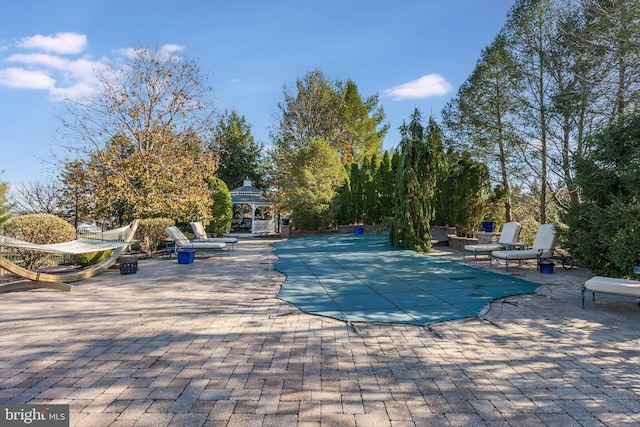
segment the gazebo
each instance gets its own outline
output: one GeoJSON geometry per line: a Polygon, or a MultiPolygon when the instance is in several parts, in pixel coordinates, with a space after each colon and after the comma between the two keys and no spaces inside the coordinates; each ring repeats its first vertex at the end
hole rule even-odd
{"type": "Polygon", "coordinates": [[[242,186],[230,191],[233,208],[233,213],[231,231],[233,233],[247,233],[251,235],[257,235],[271,233],[276,231],[276,222],[273,211],[273,203],[269,201],[262,190],[254,186],[248,178],[245,178],[242,186]]]}

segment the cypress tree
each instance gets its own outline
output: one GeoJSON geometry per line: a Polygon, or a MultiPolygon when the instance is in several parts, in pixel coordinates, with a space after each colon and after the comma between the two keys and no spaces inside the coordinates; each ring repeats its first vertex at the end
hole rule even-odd
{"type": "Polygon", "coordinates": [[[375,154],[370,157],[363,160],[362,171],[363,205],[363,210],[362,221],[367,224],[377,224],[380,220],[378,213],[379,196],[378,183],[374,180],[378,166],[377,156],[375,154]]]}
{"type": "Polygon", "coordinates": [[[378,184],[379,199],[378,210],[379,210],[378,215],[381,221],[392,216],[394,207],[394,163],[393,159],[398,156],[397,152],[392,155],[386,150],[377,169],[375,180],[378,184]]]}
{"type": "Polygon", "coordinates": [[[402,139],[400,144],[401,158],[396,182],[394,219],[391,225],[389,237],[391,245],[426,252],[430,251],[431,242],[430,221],[433,215],[433,200],[437,183],[438,172],[444,162],[444,154],[441,131],[433,118],[429,119],[428,128],[424,128],[421,122],[421,112],[416,108],[409,124],[403,124],[401,131],[402,139]]]}

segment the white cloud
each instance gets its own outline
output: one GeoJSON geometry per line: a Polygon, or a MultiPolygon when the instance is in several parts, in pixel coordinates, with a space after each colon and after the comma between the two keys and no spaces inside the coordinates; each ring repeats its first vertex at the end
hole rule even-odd
{"type": "MultiPolygon", "coordinates": [[[[25,38],[15,45],[4,50],[0,50],[0,63],[10,63],[15,66],[0,68],[0,86],[25,89],[46,90],[53,100],[76,99],[92,95],[97,88],[97,76],[99,72],[106,71],[108,59],[92,60],[87,54],[82,57],[74,56],[86,50],[87,44],[87,37],[81,34],[60,32],[52,36],[37,35],[25,38]],[[37,49],[44,52],[32,52],[37,49]]],[[[184,50],[184,46],[173,44],[166,44],[159,48],[159,54],[171,59],[180,60],[179,53],[184,50]]],[[[138,51],[132,47],[118,50],[119,54],[131,57],[138,51]]]]}
{"type": "MultiPolygon", "coordinates": [[[[175,54],[183,51],[185,46],[174,44],[166,44],[157,49],[157,54],[161,57],[167,58],[180,59],[180,56],[175,54]]],[[[126,58],[133,58],[140,54],[141,50],[145,53],[151,52],[153,50],[150,48],[137,48],[129,47],[120,49],[117,52],[126,58]]]]}
{"type": "Polygon", "coordinates": [[[77,99],[90,96],[95,93],[96,89],[95,85],[88,81],[80,81],[70,86],[64,87],[55,87],[50,90],[50,94],[54,100],[58,100],[73,99],[77,99]]]}
{"type": "Polygon", "coordinates": [[[88,96],[95,92],[97,85],[97,72],[107,66],[101,61],[94,61],[87,54],[80,58],[74,55],[85,50],[87,43],[87,36],[73,33],[58,33],[53,36],[46,36],[38,35],[26,38],[5,52],[8,56],[0,58],[3,62],[15,64],[15,67],[8,67],[0,70],[0,86],[25,89],[46,90],[53,100],[58,100],[88,96]],[[45,52],[27,52],[35,49],[45,52]]]}
{"type": "Polygon", "coordinates": [[[179,45],[175,44],[165,44],[167,45],[163,45],[160,49],[161,52],[166,54],[170,54],[178,52],[182,52],[184,50],[184,46],[179,45]]]}
{"type": "Polygon", "coordinates": [[[438,74],[429,74],[412,81],[384,90],[384,94],[391,97],[395,100],[416,99],[425,98],[433,96],[441,96],[446,94],[452,90],[452,85],[441,76],[438,74]]]}
{"type": "Polygon", "coordinates": [[[54,55],[46,54],[15,54],[8,57],[6,61],[14,62],[31,65],[48,67],[58,69],[63,69],[70,62],[62,57],[54,55]]]}
{"type": "Polygon", "coordinates": [[[53,99],[60,100],[67,98],[75,98],[90,95],[96,87],[96,70],[104,65],[102,63],[83,58],[77,59],[69,59],[62,56],[47,54],[31,54],[17,53],[8,57],[7,61],[23,65],[29,68],[14,68],[21,73],[11,72],[4,73],[6,79],[0,80],[0,84],[5,86],[48,90],[53,99]],[[43,84],[44,78],[37,78],[38,75],[45,75],[48,79],[47,84],[43,84]],[[32,79],[25,79],[25,75],[32,75],[32,79]]]}
{"type": "Polygon", "coordinates": [[[22,41],[18,43],[18,46],[27,49],[37,49],[60,54],[76,54],[82,52],[85,48],[87,44],[87,39],[86,35],[66,32],[60,32],[52,36],[45,36],[40,34],[22,39],[22,41]]]}
{"type": "Polygon", "coordinates": [[[27,89],[52,90],[55,86],[55,80],[49,76],[45,71],[29,70],[21,68],[6,68],[4,69],[0,69],[0,85],[16,88],[27,89]]]}
{"type": "Polygon", "coordinates": [[[131,58],[135,57],[137,50],[137,49],[130,47],[128,48],[122,48],[117,50],[116,52],[126,58],[131,58]]]}

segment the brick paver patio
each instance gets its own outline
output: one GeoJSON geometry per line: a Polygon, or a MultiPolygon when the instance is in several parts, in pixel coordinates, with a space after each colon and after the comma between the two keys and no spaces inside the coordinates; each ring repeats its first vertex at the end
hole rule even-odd
{"type": "MultiPolygon", "coordinates": [[[[536,294],[499,299],[479,318],[422,326],[378,324],[356,324],[352,327],[336,320],[306,314],[276,297],[284,276],[271,268],[275,259],[267,239],[244,240],[230,257],[197,258],[190,266],[157,259],[140,260],[138,274],[121,276],[117,269],[77,284],[74,293],[40,290],[0,294],[2,337],[0,344],[0,403],[70,404],[72,426],[577,426],[623,426],[640,425],[640,308],[631,297],[601,296],[581,310],[579,286],[589,275],[579,268],[543,276],[530,266],[510,269],[510,273],[541,284],[536,294]]],[[[488,261],[467,261],[472,265],[488,269],[488,261]]],[[[445,250],[439,255],[460,258],[460,254],[445,250]]],[[[504,266],[493,266],[493,271],[504,271],[504,266]]]]}

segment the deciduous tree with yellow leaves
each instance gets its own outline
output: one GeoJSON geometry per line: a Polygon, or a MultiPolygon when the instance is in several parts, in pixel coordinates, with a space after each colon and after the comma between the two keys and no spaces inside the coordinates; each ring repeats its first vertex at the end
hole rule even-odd
{"type": "Polygon", "coordinates": [[[136,218],[169,217],[178,221],[201,220],[210,216],[212,201],[207,180],[214,176],[218,163],[218,150],[212,139],[211,131],[215,123],[215,111],[211,100],[212,88],[208,86],[196,62],[176,55],[179,50],[175,47],[135,49],[121,66],[98,71],[99,88],[95,96],[86,99],[69,101],[67,112],[61,119],[72,155],[64,161],[62,178],[70,189],[69,195],[82,195],[83,201],[69,199],[66,203],[90,210],[93,217],[112,218],[118,223],[136,218]]]}

